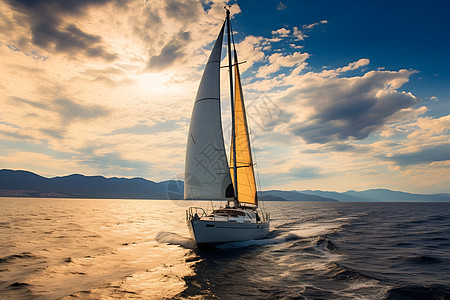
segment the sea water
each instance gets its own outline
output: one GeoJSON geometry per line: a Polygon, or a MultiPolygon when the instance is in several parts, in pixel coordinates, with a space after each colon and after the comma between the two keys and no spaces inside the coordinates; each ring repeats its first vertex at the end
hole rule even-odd
{"type": "Polygon", "coordinates": [[[265,210],[271,214],[271,230],[267,239],[223,244],[199,250],[189,237],[185,221],[185,207],[192,204],[206,208],[219,207],[219,202],[199,202],[193,203],[158,200],[50,199],[0,198],[0,299],[173,299],[446,299],[450,298],[450,203],[356,203],[334,202],[264,202],[265,210]]]}

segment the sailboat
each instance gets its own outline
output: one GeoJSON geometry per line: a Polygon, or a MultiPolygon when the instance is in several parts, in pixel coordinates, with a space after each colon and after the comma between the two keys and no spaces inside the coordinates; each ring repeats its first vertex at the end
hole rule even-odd
{"type": "Polygon", "coordinates": [[[199,245],[259,239],[265,238],[269,231],[270,216],[258,208],[258,200],[248,127],[236,51],[230,23],[230,11],[226,7],[226,17],[213,48],[203,74],[195,100],[191,118],[186,150],[184,196],[184,200],[226,200],[226,206],[208,213],[202,207],[190,207],[186,212],[186,219],[191,237],[199,245]],[[228,44],[228,65],[230,80],[231,116],[232,125],[231,136],[230,164],[228,164],[222,128],[220,102],[220,67],[222,44],[225,28],[227,28],[228,44]],[[232,43],[234,50],[234,63],[232,63],[232,43]]]}

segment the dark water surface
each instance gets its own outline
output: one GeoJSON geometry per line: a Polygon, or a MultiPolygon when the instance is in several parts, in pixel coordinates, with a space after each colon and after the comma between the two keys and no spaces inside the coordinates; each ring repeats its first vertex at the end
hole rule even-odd
{"type": "MultiPolygon", "coordinates": [[[[142,200],[36,199],[0,198],[0,299],[7,299],[140,299],[430,299],[450,299],[450,203],[354,203],[332,202],[267,202],[263,205],[271,215],[271,234],[264,240],[222,244],[209,249],[197,249],[190,239],[184,222],[186,202],[142,200]]],[[[211,202],[197,202],[196,205],[211,208],[211,202]]]]}

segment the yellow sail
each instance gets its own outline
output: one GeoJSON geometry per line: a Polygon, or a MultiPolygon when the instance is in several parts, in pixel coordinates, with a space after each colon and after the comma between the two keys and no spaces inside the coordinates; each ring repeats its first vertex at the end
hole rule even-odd
{"type": "MultiPolygon", "coordinates": [[[[235,56],[235,103],[234,107],[235,115],[235,126],[236,154],[237,180],[238,184],[237,189],[238,192],[237,197],[240,204],[244,204],[257,205],[257,197],[253,163],[249,138],[245,108],[237,60],[236,54],[235,56]]],[[[233,175],[233,155],[230,155],[230,166],[231,172],[233,175]]],[[[231,147],[231,153],[233,153],[233,141],[231,147]]],[[[232,176],[233,185],[235,185],[234,176],[232,176]]]]}

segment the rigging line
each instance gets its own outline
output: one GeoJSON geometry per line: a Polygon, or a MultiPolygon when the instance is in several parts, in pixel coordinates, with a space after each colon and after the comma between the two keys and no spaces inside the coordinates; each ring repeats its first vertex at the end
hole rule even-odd
{"type": "MultiPolygon", "coordinates": [[[[228,76],[229,70],[227,70],[227,76],[226,74],[222,80],[220,90],[222,91],[225,84],[228,83],[229,79],[227,78],[228,76]]],[[[223,128],[225,123],[229,129],[228,124],[229,123],[223,122],[222,123],[222,135],[224,136],[223,128]]],[[[224,101],[220,101],[221,105],[221,106],[226,104],[226,102],[224,101]]],[[[225,115],[225,109],[224,109],[222,115],[221,113],[221,117],[225,115]]],[[[229,106],[224,106],[220,108],[222,109],[222,108],[226,108],[229,106]]],[[[227,157],[227,162],[229,159],[229,157],[227,157]]],[[[227,152],[225,149],[225,153],[227,154],[227,152]]],[[[225,121],[229,121],[227,120],[225,119],[225,121]]],[[[231,121],[229,124],[231,125],[231,121]]],[[[232,153],[228,154],[231,155],[231,154],[232,153]]],[[[228,148],[230,148],[229,146],[228,148]]],[[[230,109],[231,111],[231,108],[230,109]]],[[[231,141],[230,142],[231,144],[231,141]]]]}
{"type": "Polygon", "coordinates": [[[228,81],[228,77],[227,79],[228,76],[227,76],[229,72],[229,70],[227,70],[227,75],[223,77],[225,78],[222,79],[220,90],[221,91],[222,91],[224,86],[228,81]]]}
{"type": "MultiPolygon", "coordinates": [[[[232,30],[231,22],[229,22],[229,25],[230,27],[232,40],[234,53],[235,53],[235,57],[237,57],[235,44],[233,31],[232,30]]],[[[237,62],[237,59],[235,63],[236,65],[240,63],[237,62]]]]}
{"type": "MultiPolygon", "coordinates": [[[[261,193],[260,194],[261,198],[262,196],[262,187],[259,174],[259,167],[257,163],[254,163],[254,172],[256,179],[257,189],[256,193],[258,194],[258,188],[261,193]]],[[[253,161],[255,162],[257,161],[256,157],[256,153],[253,142],[253,136],[251,133],[252,131],[248,122],[247,125],[249,132],[249,141],[250,143],[253,156],[253,161]]],[[[261,208],[264,212],[265,208],[264,201],[258,201],[261,205],[261,208]]]]}

